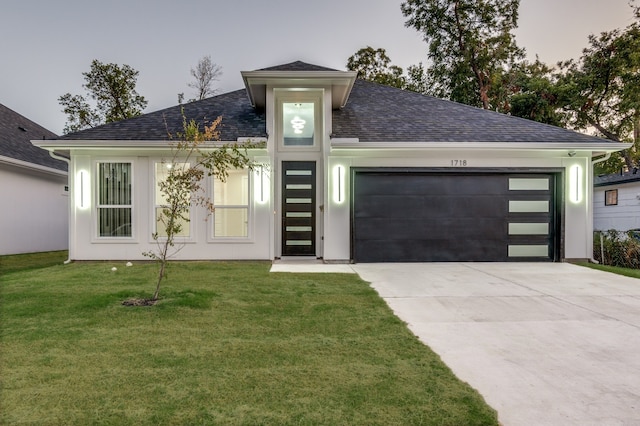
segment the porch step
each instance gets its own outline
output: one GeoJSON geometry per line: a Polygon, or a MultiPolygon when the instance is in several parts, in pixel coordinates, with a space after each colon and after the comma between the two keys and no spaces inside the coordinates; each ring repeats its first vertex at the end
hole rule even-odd
{"type": "Polygon", "coordinates": [[[299,257],[284,257],[273,261],[270,272],[312,273],[355,273],[349,264],[324,263],[323,259],[318,259],[314,257],[299,257]]]}

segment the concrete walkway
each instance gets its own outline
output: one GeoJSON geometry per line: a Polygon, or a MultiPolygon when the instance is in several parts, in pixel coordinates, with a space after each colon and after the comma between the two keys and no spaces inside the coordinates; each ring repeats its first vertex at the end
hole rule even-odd
{"type": "Polygon", "coordinates": [[[478,390],[497,411],[502,425],[640,425],[640,280],[623,277],[569,264],[529,263],[429,263],[425,264],[358,264],[350,266],[365,280],[369,281],[394,311],[421,340],[437,352],[458,377],[478,390]]]}

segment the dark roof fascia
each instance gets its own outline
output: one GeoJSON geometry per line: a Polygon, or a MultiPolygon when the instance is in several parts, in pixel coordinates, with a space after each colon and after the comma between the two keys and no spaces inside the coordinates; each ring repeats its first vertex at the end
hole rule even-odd
{"type": "Polygon", "coordinates": [[[627,173],[623,175],[618,174],[614,174],[601,176],[596,176],[594,180],[594,187],[603,187],[608,186],[621,185],[631,183],[640,182],[640,171],[635,174],[631,173],[627,173]]]}

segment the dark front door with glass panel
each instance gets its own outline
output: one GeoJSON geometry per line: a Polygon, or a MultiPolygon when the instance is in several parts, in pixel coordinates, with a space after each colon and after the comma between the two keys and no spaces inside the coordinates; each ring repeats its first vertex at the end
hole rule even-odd
{"type": "Polygon", "coordinates": [[[316,169],[316,162],[295,162],[282,162],[282,256],[312,256],[316,254],[315,243],[315,225],[316,217],[315,213],[316,197],[315,191],[316,169]]]}

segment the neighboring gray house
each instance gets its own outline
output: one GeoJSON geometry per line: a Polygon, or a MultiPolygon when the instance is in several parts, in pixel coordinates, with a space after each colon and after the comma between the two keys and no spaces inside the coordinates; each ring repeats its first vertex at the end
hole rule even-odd
{"type": "MultiPolygon", "coordinates": [[[[166,130],[174,133],[180,129],[182,107],[188,119],[211,120],[222,115],[221,140],[227,143],[249,139],[266,141],[266,147],[250,155],[264,166],[253,172],[236,169],[225,183],[210,177],[205,186],[217,209],[206,222],[206,210],[193,206],[190,222],[180,239],[184,244],[177,259],[272,259],[292,256],[317,258],[339,262],[476,261],[558,261],[591,258],[593,241],[592,160],[630,146],[555,127],[356,79],[356,73],[296,62],[242,73],[244,89],[68,135],[55,140],[34,140],[35,145],[71,158],[72,202],[69,258],[80,260],[120,259],[125,260],[144,259],[142,253],[154,248],[158,209],[163,205],[158,189],[170,154],[166,130]]],[[[214,142],[205,148],[217,149],[214,142]]]]}
{"type": "Polygon", "coordinates": [[[633,229],[640,229],[640,172],[637,168],[627,172],[598,176],[594,180],[594,230],[605,231],[610,230],[627,231],[633,229]]]}
{"type": "Polygon", "coordinates": [[[57,138],[55,134],[3,105],[0,103],[0,198],[2,202],[0,226],[0,255],[59,250],[66,250],[68,246],[68,234],[69,208],[67,162],[52,158],[48,151],[34,146],[30,141],[57,138]]]}

